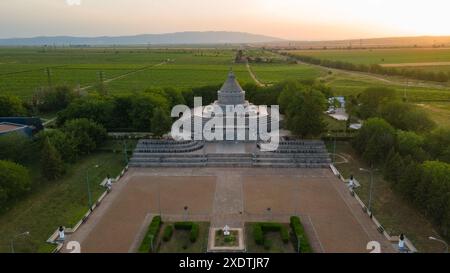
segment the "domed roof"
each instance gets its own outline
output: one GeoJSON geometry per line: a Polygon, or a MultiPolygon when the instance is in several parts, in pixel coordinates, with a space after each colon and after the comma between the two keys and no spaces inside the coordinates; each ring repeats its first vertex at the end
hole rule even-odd
{"type": "Polygon", "coordinates": [[[244,92],[244,91],[236,79],[235,75],[234,75],[233,71],[230,71],[227,79],[222,86],[219,91],[225,93],[239,93],[244,92]]]}

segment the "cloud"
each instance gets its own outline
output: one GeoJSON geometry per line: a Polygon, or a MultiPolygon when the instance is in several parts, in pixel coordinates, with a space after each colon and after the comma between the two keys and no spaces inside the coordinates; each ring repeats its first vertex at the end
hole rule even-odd
{"type": "Polygon", "coordinates": [[[82,0],[65,0],[66,4],[70,6],[80,6],[82,2],[82,0]]]}

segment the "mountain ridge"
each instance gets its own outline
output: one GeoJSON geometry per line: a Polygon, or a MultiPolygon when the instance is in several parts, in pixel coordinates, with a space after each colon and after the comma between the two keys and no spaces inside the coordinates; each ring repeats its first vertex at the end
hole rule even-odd
{"type": "Polygon", "coordinates": [[[244,32],[220,31],[187,31],[180,32],[157,34],[145,34],[118,36],[99,36],[89,37],[64,35],[58,36],[40,36],[25,38],[6,38],[0,39],[0,45],[19,45],[29,46],[46,45],[133,45],[156,44],[235,44],[256,43],[279,42],[286,40],[280,38],[244,32]]]}

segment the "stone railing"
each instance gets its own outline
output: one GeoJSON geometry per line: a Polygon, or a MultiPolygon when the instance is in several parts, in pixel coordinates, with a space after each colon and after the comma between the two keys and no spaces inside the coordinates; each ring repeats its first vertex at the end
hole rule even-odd
{"type": "MultiPolygon", "coordinates": [[[[383,226],[376,218],[371,211],[369,211],[367,207],[355,191],[349,189],[350,193],[358,202],[361,206],[363,211],[367,214],[376,226],[378,231],[379,232],[383,234],[386,238],[387,240],[393,244],[397,244],[399,241],[399,236],[392,236],[387,232],[383,226]]],[[[336,176],[342,181],[345,183],[348,183],[348,179],[345,179],[333,164],[330,164],[330,167],[335,176],[336,176]]],[[[417,250],[411,241],[405,236],[405,244],[408,250],[413,253],[418,252],[417,250]]]]}

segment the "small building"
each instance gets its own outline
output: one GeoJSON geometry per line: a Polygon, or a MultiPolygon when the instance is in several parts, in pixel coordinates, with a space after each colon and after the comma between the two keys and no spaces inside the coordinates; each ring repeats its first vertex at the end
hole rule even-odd
{"type": "Polygon", "coordinates": [[[32,130],[32,134],[36,134],[42,130],[44,129],[44,127],[40,118],[38,117],[0,117],[0,123],[7,123],[25,126],[30,128],[32,130]]]}
{"type": "Polygon", "coordinates": [[[33,135],[33,130],[30,126],[19,124],[5,122],[1,122],[0,125],[0,136],[1,136],[13,133],[20,133],[30,137],[33,135]]]}

